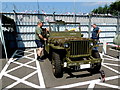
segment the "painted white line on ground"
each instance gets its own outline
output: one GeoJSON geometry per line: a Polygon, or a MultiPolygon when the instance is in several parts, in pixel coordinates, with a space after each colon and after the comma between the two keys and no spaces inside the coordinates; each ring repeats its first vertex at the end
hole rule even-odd
{"type": "MultiPolygon", "coordinates": [[[[36,61],[37,69],[38,73],[38,77],[41,89],[42,88],[46,88],[44,80],[40,66],[39,62],[38,61],[37,59],[36,61]]],[[[35,60],[37,58],[36,49],[34,49],[35,60]]]]}
{"type": "Polygon", "coordinates": [[[23,56],[19,58],[17,58],[11,62],[13,62],[24,58],[28,58],[26,59],[31,60],[35,59],[27,56],[29,56],[34,54],[35,53],[31,54],[28,55],[24,56],[23,56]]]}
{"type": "MultiPolygon", "coordinates": [[[[6,74],[3,75],[14,80],[19,81],[20,79],[19,78],[6,73],[6,74]]],[[[17,84],[12,84],[9,86],[5,88],[11,88],[15,85],[17,84]]],[[[15,83],[16,83],[16,82],[15,81],[15,83]]]]}
{"type": "MultiPolygon", "coordinates": [[[[16,81],[18,82],[13,83],[10,85],[5,88],[12,88],[18,84],[23,82],[19,81],[16,81]]],[[[37,71],[34,72],[28,75],[21,79],[23,79],[23,80],[27,79],[37,73],[37,71]]]]}
{"type": "Polygon", "coordinates": [[[93,80],[82,82],[72,84],[66,85],[55,87],[53,88],[71,88],[79,86],[85,85],[93,83],[100,82],[100,79],[95,79],[97,80],[93,80]]]}
{"type": "Polygon", "coordinates": [[[108,55],[103,55],[112,59],[118,60],[120,60],[116,58],[108,55]]]}
{"type": "Polygon", "coordinates": [[[38,69],[37,68],[26,64],[27,63],[23,64],[18,62],[13,62],[22,66],[23,66],[34,69],[38,69]]]}
{"type": "MultiPolygon", "coordinates": [[[[24,56],[22,58],[24,57],[24,58],[27,58],[27,59],[32,59],[32,61],[30,61],[24,64],[23,63],[16,62],[15,60],[17,60],[17,59],[21,59],[21,58],[15,58],[14,60],[12,57],[10,60],[7,62],[8,64],[6,64],[7,67],[4,68],[4,70],[3,70],[4,72],[3,73],[2,76],[4,75],[4,76],[8,77],[14,80],[17,80],[18,81],[10,85],[8,87],[5,88],[11,88],[20,83],[23,83],[27,85],[35,88],[42,88],[39,86],[32,83],[24,80],[34,75],[35,74],[37,73],[37,70],[34,72],[24,77],[24,78],[20,79],[16,77],[6,73],[8,73],[19,68],[23,66],[25,66],[29,68],[32,68],[32,69],[38,69],[36,67],[32,67],[32,66],[26,65],[32,63],[32,62],[37,61],[34,58],[29,58],[28,56],[33,55],[34,53],[24,56]],[[20,66],[13,68],[7,71],[6,71],[8,67],[12,62],[20,65],[20,66]],[[5,71],[6,71],[6,72],[5,71]]],[[[15,56],[16,53],[17,53],[17,51],[14,53],[13,57],[15,56]]],[[[31,50],[28,50],[31,51],[31,50]]]]}
{"type": "Polygon", "coordinates": [[[31,60],[35,59],[36,58],[32,58],[30,57],[26,56],[24,57],[31,60]]]}
{"type": "Polygon", "coordinates": [[[35,50],[33,49],[29,49],[27,50],[23,51],[25,50],[17,50],[21,52],[16,53],[18,54],[26,52],[31,53],[30,51],[35,50]]]}
{"type": "MultiPolygon", "coordinates": [[[[35,54],[33,53],[25,56],[23,56],[21,57],[14,60],[14,61],[18,59],[20,60],[21,59],[26,58],[31,60],[35,59],[27,56],[29,56],[35,54]]],[[[17,54],[16,53],[16,55],[17,55],[17,54]]]]}
{"type": "Polygon", "coordinates": [[[22,67],[24,65],[19,65],[21,66],[18,66],[7,71],[4,73],[8,73],[13,71],[22,67]]]}
{"type": "Polygon", "coordinates": [[[102,59],[103,59],[103,55],[105,54],[99,53],[101,58],[102,59]]]}
{"type": "Polygon", "coordinates": [[[104,63],[106,65],[116,66],[119,67],[120,65],[116,64],[104,63]]]}
{"type": "Polygon", "coordinates": [[[31,54],[29,54],[22,57],[28,57],[32,55],[34,55],[34,53],[31,54]]]}
{"type": "Polygon", "coordinates": [[[94,86],[95,88],[95,83],[93,82],[91,83],[89,84],[91,85],[89,85],[87,90],[93,90],[94,86]]]}
{"type": "MultiPolygon", "coordinates": [[[[34,54],[34,52],[29,52],[32,54],[24,55],[25,56],[20,55],[17,53],[16,52],[16,56],[22,56],[19,58],[18,59],[26,58],[31,60],[35,59],[27,56],[35,55],[34,54]]],[[[21,53],[26,51],[21,51],[23,52],[18,52],[21,53]]],[[[30,49],[29,51],[31,51],[30,49]]],[[[27,52],[28,52],[28,51],[27,50],[27,52]]]]}
{"type": "Polygon", "coordinates": [[[111,61],[120,61],[120,60],[116,59],[107,58],[103,58],[106,60],[111,61]]]}
{"type": "MultiPolygon", "coordinates": [[[[19,62],[14,61],[13,63],[19,64],[21,66],[16,67],[6,72],[9,72],[12,71],[18,68],[24,66],[28,67],[28,68],[37,69],[36,67],[32,67],[32,66],[26,65],[32,63],[32,62],[37,61],[33,58],[32,61],[30,61],[24,64],[23,63],[19,63],[19,62]]],[[[34,72],[28,75],[21,79],[18,78],[19,80],[16,82],[10,85],[7,88],[11,88],[18,84],[21,82],[21,83],[26,83],[22,81],[21,81],[26,79],[34,75],[34,74],[37,73],[37,70],[34,72]]],[[[28,55],[24,57],[28,59],[28,57],[27,57],[28,55]]],[[[14,76],[11,75],[12,78],[12,80],[14,76]]],[[[38,87],[34,87],[34,88],[38,88],[39,87],[40,88],[39,86],[38,87]]],[[[32,54],[34,54],[33,52],[32,54]]],[[[29,86],[29,84],[28,85],[29,86]]],[[[31,54],[30,55],[31,55],[31,54]]],[[[30,58],[31,59],[31,58],[30,58]]],[[[9,77],[10,78],[10,77],[9,77]]],[[[26,82],[27,83],[27,82],[26,82]]],[[[28,82],[29,83],[29,82],[28,82]]]]}
{"type": "MultiPolygon", "coordinates": [[[[98,83],[102,81],[100,79],[97,79],[93,80],[82,82],[72,84],[66,85],[55,87],[53,88],[71,88],[75,87],[89,84],[93,83],[97,84],[95,83],[98,83]]],[[[115,79],[120,78],[120,77],[116,76],[112,76],[110,77],[106,77],[105,79],[106,81],[110,80],[114,80],[115,79]]]]}
{"type": "Polygon", "coordinates": [[[120,76],[118,75],[116,76],[106,77],[105,79],[106,81],[116,79],[120,78],[120,76]]]}
{"type": "Polygon", "coordinates": [[[7,69],[11,62],[11,61],[15,55],[17,51],[17,49],[12,56],[7,63],[3,69],[0,74],[0,79],[1,79],[7,69]]]}
{"type": "Polygon", "coordinates": [[[109,50],[115,51],[119,53],[120,51],[120,50],[111,49],[111,47],[109,50]]]}
{"type": "Polygon", "coordinates": [[[118,89],[120,87],[118,86],[105,83],[95,83],[102,86],[111,87],[109,88],[114,88],[118,89]]]}
{"type": "MultiPolygon", "coordinates": [[[[32,60],[28,62],[24,63],[24,64],[29,64],[35,62],[35,58],[34,60],[32,60]]],[[[11,63],[15,63],[19,65],[23,64],[23,63],[17,62],[19,61],[15,61],[11,63]]]]}
{"type": "MultiPolygon", "coordinates": [[[[12,77],[16,78],[14,80],[18,79],[18,81],[8,86],[9,87],[13,87],[19,83],[20,83],[20,82],[32,87],[37,88],[45,88],[45,85],[44,80],[40,66],[39,61],[35,60],[37,58],[36,51],[34,48],[35,59],[33,58],[34,61],[36,61],[37,68],[40,68],[38,70],[21,79],[18,78],[8,74],[6,73],[5,72],[5,76],[8,75],[6,76],[12,79],[14,78],[12,77]],[[23,81],[26,79],[32,76],[33,75],[35,74],[33,73],[37,73],[38,71],[38,76],[40,84],[40,86],[33,84],[27,81],[23,81]],[[41,76],[43,77],[40,77],[41,76]]],[[[76,84],[75,82],[75,85],[80,84],[78,86],[90,84],[88,88],[93,87],[94,87],[97,82],[99,85],[100,81],[100,80],[97,79],[95,80],[83,82],[80,82],[76,84]]],[[[111,77],[105,77],[107,78],[104,80],[108,81],[106,80],[111,80],[119,78],[118,76],[113,76],[111,77]]],[[[8,64],[10,65],[11,62],[13,62],[13,64],[16,59],[11,59],[11,60],[8,64]]],[[[58,86],[58,88],[62,87],[62,86],[58,86]]],[[[68,86],[69,85],[65,85],[63,86],[68,86]]],[[[28,59],[27,55],[25,58],[27,57],[27,59],[28,59]]],[[[66,87],[64,88],[68,88],[70,87],[66,87]]],[[[108,86],[110,85],[105,85],[108,86]]],[[[105,64],[104,66],[106,66],[105,64]]],[[[73,87],[75,87],[74,85],[73,87]]],[[[55,88],[57,88],[56,86],[55,88]]]]}
{"type": "MultiPolygon", "coordinates": [[[[18,82],[13,83],[5,88],[7,88],[7,89],[11,88],[12,88],[21,82],[16,81],[18,82]]],[[[4,89],[3,88],[3,90],[4,90],[4,89]]],[[[6,90],[6,89],[5,89],[5,90],[6,90]]]]}
{"type": "Polygon", "coordinates": [[[18,59],[19,58],[15,58],[11,60],[10,59],[10,63],[12,63],[18,59]]]}
{"type": "Polygon", "coordinates": [[[24,79],[20,79],[17,77],[13,76],[9,74],[5,74],[5,76],[15,80],[25,84],[34,88],[41,88],[41,87],[30,82],[26,81],[22,80],[24,79]]]}
{"type": "MultiPolygon", "coordinates": [[[[32,69],[37,69],[36,67],[30,66],[29,65],[26,65],[32,62],[28,62],[24,64],[18,62],[13,62],[13,63],[19,64],[20,66],[18,66],[6,71],[5,73],[8,73],[14,71],[14,70],[18,69],[24,66],[24,65],[25,67],[32,68],[32,69]]],[[[33,62],[33,61],[32,61],[33,62]]]]}
{"type": "MultiPolygon", "coordinates": [[[[18,66],[14,68],[12,68],[13,70],[10,69],[10,71],[9,69],[7,73],[7,68],[6,71],[1,74],[5,75],[3,74],[8,73],[19,68],[23,66],[18,66]]],[[[9,61],[11,62],[9,62],[5,65],[8,65],[9,68],[10,64],[14,62],[17,58],[15,59],[9,61]],[[7,64],[9,63],[9,65],[7,64]]]]}
{"type": "MultiPolygon", "coordinates": [[[[20,65],[20,66],[18,66],[9,70],[6,71],[6,73],[8,73],[17,69],[22,67],[23,66],[24,66],[28,67],[26,66],[30,67],[26,64],[29,64],[33,62],[35,62],[35,58],[33,61],[30,61],[24,64],[17,62],[15,61],[11,63],[14,63],[20,65]]],[[[38,68],[32,66],[32,67],[29,68],[36,69],[38,68]]]]}
{"type": "Polygon", "coordinates": [[[25,80],[29,78],[38,72],[36,71],[33,72],[21,79],[25,80]]]}
{"type": "Polygon", "coordinates": [[[103,64],[102,66],[103,66],[114,72],[118,74],[120,74],[120,72],[114,69],[103,64]]]}
{"type": "MultiPolygon", "coordinates": [[[[34,58],[33,60],[26,63],[24,64],[29,64],[36,61],[35,60],[34,58]]],[[[17,61],[15,61],[11,63],[15,63],[20,65],[23,64],[19,62],[17,63],[17,61]]]]}

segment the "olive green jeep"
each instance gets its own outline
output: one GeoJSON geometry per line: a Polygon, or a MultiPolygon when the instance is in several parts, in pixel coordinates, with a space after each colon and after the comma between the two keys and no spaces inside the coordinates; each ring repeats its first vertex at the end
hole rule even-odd
{"type": "Polygon", "coordinates": [[[102,59],[101,59],[98,51],[94,51],[93,48],[98,46],[94,43],[97,43],[91,39],[87,38],[83,38],[83,34],[82,36],[80,28],[80,23],[67,22],[61,21],[58,21],[54,22],[49,22],[49,24],[50,34],[47,42],[45,46],[45,48],[47,52],[49,55],[51,62],[54,76],[57,78],[59,78],[63,76],[64,68],[68,68],[78,70],[86,70],[93,74],[99,72],[101,65],[102,59]],[[72,28],[71,30],[71,27],[75,27],[77,28],[72,28]]]}

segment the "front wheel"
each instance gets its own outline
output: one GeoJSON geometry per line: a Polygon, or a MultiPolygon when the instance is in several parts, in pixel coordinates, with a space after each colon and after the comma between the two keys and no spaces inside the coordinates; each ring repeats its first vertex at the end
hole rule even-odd
{"type": "Polygon", "coordinates": [[[58,53],[54,52],[52,52],[52,65],[53,73],[56,78],[60,78],[63,77],[63,71],[62,66],[62,62],[60,58],[60,55],[58,53]]]}
{"type": "MultiPolygon", "coordinates": [[[[101,63],[94,63],[92,66],[92,68],[88,69],[88,73],[89,72],[92,74],[99,73],[99,72],[101,68],[101,63]]],[[[100,55],[98,51],[94,51],[93,49],[92,54],[92,56],[97,59],[97,58],[100,59],[100,55]]]]}
{"type": "Polygon", "coordinates": [[[88,72],[92,73],[90,74],[95,74],[100,72],[101,67],[101,63],[97,63],[93,64],[93,67],[89,69],[88,68],[88,72]]]}

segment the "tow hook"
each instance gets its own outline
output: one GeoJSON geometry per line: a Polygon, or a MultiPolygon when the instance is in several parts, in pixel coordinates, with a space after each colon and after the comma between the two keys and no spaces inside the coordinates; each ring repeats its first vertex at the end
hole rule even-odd
{"type": "Polygon", "coordinates": [[[102,82],[105,82],[105,73],[102,69],[100,72],[101,76],[98,78],[101,79],[102,82]]]}

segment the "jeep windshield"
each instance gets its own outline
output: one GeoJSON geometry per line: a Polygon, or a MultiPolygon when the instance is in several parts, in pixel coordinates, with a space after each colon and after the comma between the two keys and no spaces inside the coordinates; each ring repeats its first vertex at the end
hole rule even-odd
{"type": "Polygon", "coordinates": [[[58,20],[54,22],[49,22],[49,25],[50,31],[55,32],[79,32],[79,34],[81,30],[80,29],[80,23],[69,22],[65,22],[61,20],[58,20]]]}

